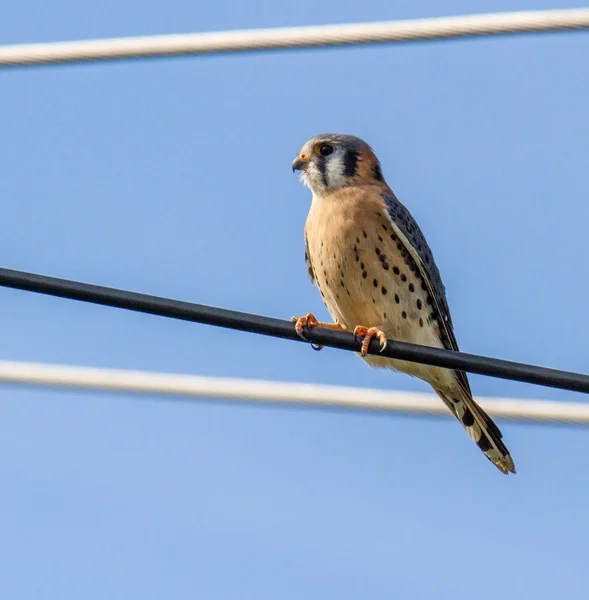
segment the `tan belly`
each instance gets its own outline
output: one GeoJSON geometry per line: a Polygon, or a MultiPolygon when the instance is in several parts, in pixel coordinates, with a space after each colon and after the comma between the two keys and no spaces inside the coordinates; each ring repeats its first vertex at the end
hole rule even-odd
{"type": "MultiPolygon", "coordinates": [[[[369,206],[357,211],[341,202],[326,210],[327,206],[312,206],[306,229],[307,243],[317,285],[331,316],[347,330],[352,331],[358,325],[381,328],[389,339],[442,348],[436,322],[430,318],[432,307],[417,270],[398,247],[398,242],[387,216],[383,214],[380,205],[369,206]]],[[[447,375],[422,365],[377,357],[367,357],[366,361],[373,366],[397,369],[427,380],[442,378],[446,379],[447,375]]]]}

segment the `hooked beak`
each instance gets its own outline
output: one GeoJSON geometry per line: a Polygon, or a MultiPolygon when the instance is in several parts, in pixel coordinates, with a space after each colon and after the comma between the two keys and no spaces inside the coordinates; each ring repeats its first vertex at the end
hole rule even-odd
{"type": "Polygon", "coordinates": [[[307,159],[300,156],[296,156],[298,157],[293,161],[292,166],[292,168],[293,172],[298,171],[304,170],[308,165],[309,161],[307,159]]]}

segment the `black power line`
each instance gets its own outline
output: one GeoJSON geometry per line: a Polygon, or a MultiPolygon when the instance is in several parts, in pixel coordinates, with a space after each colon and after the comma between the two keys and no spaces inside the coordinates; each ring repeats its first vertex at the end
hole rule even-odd
{"type": "MultiPolygon", "coordinates": [[[[303,341],[296,333],[292,322],[278,319],[111,288],[7,269],[0,267],[0,286],[146,313],[171,318],[217,326],[298,341],[303,341]]],[[[479,374],[579,392],[589,393],[589,375],[580,374],[458,352],[427,347],[389,340],[387,347],[381,356],[470,372],[479,374]]],[[[346,350],[359,351],[360,344],[351,333],[315,328],[305,333],[309,342],[346,350]]],[[[372,340],[368,353],[379,354],[380,347],[378,341],[372,340]]]]}

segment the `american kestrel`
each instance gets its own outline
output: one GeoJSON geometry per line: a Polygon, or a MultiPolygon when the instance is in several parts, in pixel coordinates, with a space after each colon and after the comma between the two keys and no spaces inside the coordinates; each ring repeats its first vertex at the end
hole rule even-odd
{"type": "Polygon", "coordinates": [[[385,181],[379,160],[367,143],[352,135],[322,134],[306,141],[292,165],[293,171],[301,171],[301,180],[312,192],[312,202],[305,228],[305,260],[311,280],[316,284],[335,323],[320,323],[311,313],[299,318],[293,317],[299,334],[304,336],[304,328],[317,326],[348,331],[363,339],[361,355],[369,365],[401,371],[425,380],[433,388],[489,460],[504,473],[515,472],[515,467],[498,427],[473,398],[466,373],[415,363],[366,354],[371,338],[377,338],[385,347],[387,339],[458,351],[443,283],[430,249],[419,227],[408,210],[397,198],[385,181]]]}

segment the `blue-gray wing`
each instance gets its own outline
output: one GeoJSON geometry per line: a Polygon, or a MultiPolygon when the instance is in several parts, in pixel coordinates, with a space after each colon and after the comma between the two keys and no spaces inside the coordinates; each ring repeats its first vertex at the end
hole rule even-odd
{"type": "Polygon", "coordinates": [[[407,208],[399,201],[393,192],[381,194],[386,205],[389,218],[402,234],[400,241],[403,245],[408,259],[413,260],[433,300],[433,306],[435,310],[435,316],[440,325],[442,340],[446,348],[458,351],[458,345],[454,334],[453,327],[445,290],[439,271],[430,248],[420,228],[407,208]]]}
{"type": "Polygon", "coordinates": [[[315,284],[315,279],[313,267],[312,262],[311,264],[310,254],[306,237],[305,238],[305,262],[308,274],[310,279],[313,284],[315,284]]]}

